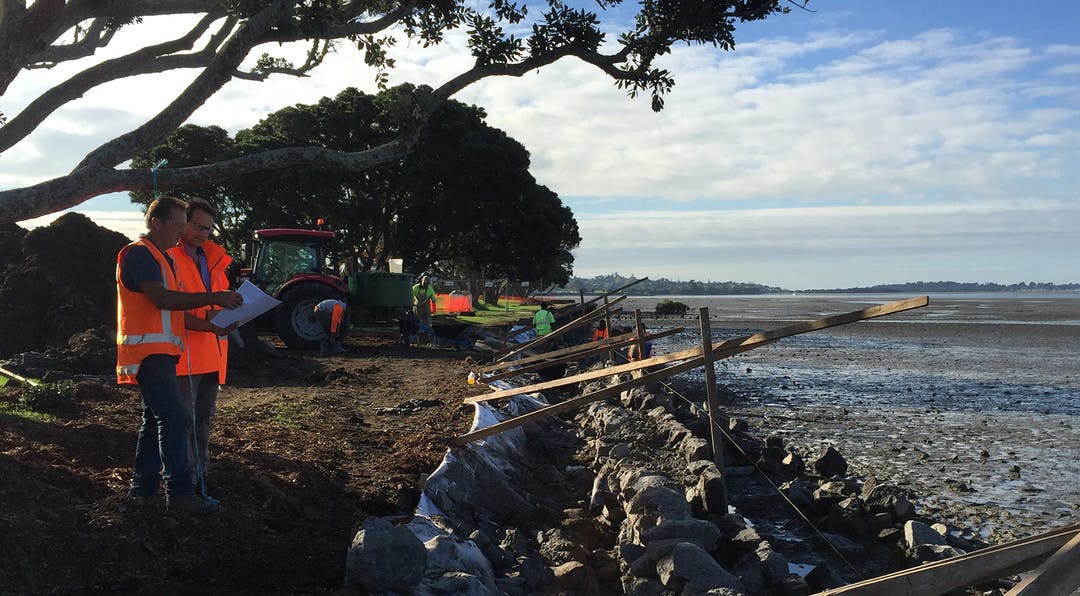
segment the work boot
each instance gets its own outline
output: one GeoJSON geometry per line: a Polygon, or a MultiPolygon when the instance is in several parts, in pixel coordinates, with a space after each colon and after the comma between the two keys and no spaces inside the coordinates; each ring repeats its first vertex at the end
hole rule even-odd
{"type": "Polygon", "coordinates": [[[213,511],[217,508],[217,504],[203,497],[192,494],[190,495],[168,497],[166,505],[168,511],[177,511],[197,516],[205,515],[213,511]]]}

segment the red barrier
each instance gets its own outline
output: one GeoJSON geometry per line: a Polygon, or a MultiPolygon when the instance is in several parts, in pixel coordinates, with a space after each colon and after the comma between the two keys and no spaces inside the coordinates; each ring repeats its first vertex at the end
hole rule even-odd
{"type": "Polygon", "coordinates": [[[473,310],[472,305],[472,300],[470,294],[436,294],[435,298],[436,302],[436,312],[441,313],[451,313],[470,312],[473,310]]]}

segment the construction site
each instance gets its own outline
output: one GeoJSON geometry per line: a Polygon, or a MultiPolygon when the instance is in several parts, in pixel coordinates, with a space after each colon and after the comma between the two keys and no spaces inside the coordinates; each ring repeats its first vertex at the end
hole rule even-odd
{"type": "MultiPolygon", "coordinates": [[[[236,352],[215,418],[210,481],[222,504],[213,515],[196,519],[125,499],[139,412],[138,392],[115,384],[114,312],[99,305],[113,305],[115,253],[127,240],[78,216],[67,216],[37,231],[0,228],[1,268],[0,303],[10,315],[0,322],[1,366],[11,380],[0,391],[0,484],[1,593],[533,594],[974,594],[1021,595],[1072,594],[1080,585],[1080,533],[1075,502],[1053,516],[979,533],[986,520],[968,520],[893,476],[867,475],[860,452],[799,442],[790,421],[843,429],[847,408],[785,404],[785,422],[749,407],[745,397],[715,377],[731,361],[744,377],[753,374],[743,357],[800,336],[821,336],[822,347],[834,340],[830,332],[872,320],[918,316],[934,302],[927,295],[807,317],[729,335],[734,323],[705,306],[669,317],[634,306],[622,287],[598,296],[552,299],[557,328],[539,337],[529,320],[489,328],[443,322],[405,343],[395,327],[350,335],[343,354],[321,356],[295,338],[254,331],[245,334],[250,348],[236,352]],[[12,415],[27,384],[68,382],[72,396],[39,417],[12,415]],[[591,340],[600,320],[607,336],[591,340]]],[[[966,453],[939,453],[925,440],[923,466],[966,459],[966,453]]],[[[1069,449],[1076,432],[1063,418],[1056,438],[1069,449]]],[[[885,378],[890,362],[865,366],[885,378]]],[[[1013,464],[1018,478],[1040,472],[1013,464]]]]}

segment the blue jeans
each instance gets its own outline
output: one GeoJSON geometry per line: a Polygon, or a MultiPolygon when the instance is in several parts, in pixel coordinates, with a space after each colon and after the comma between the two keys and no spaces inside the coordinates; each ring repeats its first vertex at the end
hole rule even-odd
{"type": "Polygon", "coordinates": [[[194,421],[194,452],[191,461],[194,468],[192,475],[194,479],[196,493],[205,495],[206,472],[210,461],[209,452],[209,441],[213,416],[216,410],[216,400],[218,392],[218,372],[189,375],[182,375],[177,378],[188,411],[189,423],[192,416],[190,408],[194,397],[195,406],[194,421]]]}
{"type": "Polygon", "coordinates": [[[139,430],[131,489],[131,494],[139,496],[157,496],[162,478],[167,496],[186,496],[194,493],[194,482],[190,457],[191,420],[188,407],[181,393],[176,375],[177,357],[161,354],[148,356],[141,362],[137,379],[142,399],[142,422],[139,430]]]}

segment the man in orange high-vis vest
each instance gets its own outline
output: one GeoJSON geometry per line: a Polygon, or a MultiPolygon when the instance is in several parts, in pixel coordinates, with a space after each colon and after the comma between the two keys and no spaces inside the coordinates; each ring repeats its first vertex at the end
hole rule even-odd
{"type": "Polygon", "coordinates": [[[147,235],[121,249],[117,257],[117,379],[120,384],[137,384],[142,398],[142,420],[138,436],[130,496],[149,502],[158,496],[160,482],[164,480],[168,508],[194,514],[208,513],[215,508],[215,503],[194,494],[194,483],[190,466],[190,417],[176,377],[176,365],[182,350],[184,331],[184,310],[210,305],[234,308],[242,303],[242,297],[234,292],[185,292],[176,276],[173,264],[166,251],[177,243],[186,225],[185,202],[169,197],[163,197],[151,202],[146,214],[147,235]]]}
{"type": "MultiPolygon", "coordinates": [[[[181,391],[189,407],[193,407],[193,459],[196,495],[209,496],[206,487],[206,473],[209,463],[209,441],[219,385],[225,382],[227,365],[228,343],[227,335],[235,329],[235,324],[221,329],[210,320],[219,311],[211,306],[185,311],[184,322],[187,332],[182,353],[176,371],[181,391]]],[[[200,198],[188,199],[186,211],[187,224],[179,242],[167,251],[174,263],[178,280],[187,291],[212,292],[227,291],[230,286],[226,271],[232,260],[221,246],[209,240],[217,213],[208,202],[200,198]]]]}

